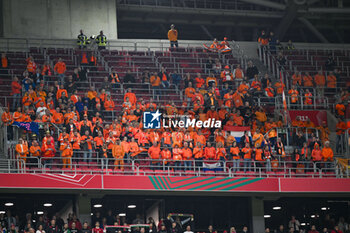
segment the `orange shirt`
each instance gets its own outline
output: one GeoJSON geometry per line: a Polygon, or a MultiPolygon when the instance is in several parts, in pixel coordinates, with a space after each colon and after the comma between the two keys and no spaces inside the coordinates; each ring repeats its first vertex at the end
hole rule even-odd
{"type": "Polygon", "coordinates": [[[37,157],[41,155],[41,150],[40,146],[34,146],[32,145],[29,150],[31,155],[32,156],[33,156],[37,157]]]}
{"type": "Polygon", "coordinates": [[[202,158],[203,156],[203,149],[200,147],[195,147],[193,150],[193,154],[195,159],[202,158]]]}
{"type": "Polygon", "coordinates": [[[183,153],[183,159],[186,160],[190,160],[192,157],[192,151],[191,149],[187,147],[188,148],[184,148],[182,149],[183,153]]]}
{"type": "Polygon", "coordinates": [[[322,154],[324,161],[331,160],[331,161],[333,160],[333,156],[334,156],[333,152],[331,148],[327,148],[325,146],[322,150],[321,154],[322,154]]]}
{"type": "Polygon", "coordinates": [[[240,159],[239,153],[240,151],[239,147],[232,147],[230,148],[230,152],[231,154],[233,159],[240,159]]]}
{"type": "Polygon", "coordinates": [[[73,134],[70,135],[70,142],[73,144],[72,148],[75,149],[80,150],[80,145],[81,137],[79,133],[76,136],[73,134]]]}
{"type": "Polygon", "coordinates": [[[168,132],[163,132],[162,135],[163,143],[167,145],[170,145],[171,143],[171,134],[168,132]]]}
{"type": "Polygon", "coordinates": [[[187,87],[185,90],[185,96],[188,98],[192,98],[194,96],[195,90],[193,87],[187,87]]]}
{"type": "Polygon", "coordinates": [[[345,111],[346,109],[344,105],[342,104],[337,104],[336,107],[335,106],[338,115],[343,116],[345,115],[345,111]]]}
{"type": "Polygon", "coordinates": [[[171,28],[168,32],[168,37],[169,41],[177,41],[178,35],[178,31],[175,29],[172,30],[171,28]]]}
{"type": "Polygon", "coordinates": [[[255,160],[258,161],[263,161],[264,160],[262,154],[263,156],[263,150],[259,148],[260,149],[256,149],[255,152],[255,160]]]}
{"type": "Polygon", "coordinates": [[[106,111],[113,111],[113,110],[115,106],[114,101],[112,100],[107,101],[109,100],[105,101],[104,106],[106,111]]]}
{"type": "Polygon", "coordinates": [[[130,143],[126,141],[122,141],[121,143],[121,147],[122,146],[125,153],[129,153],[130,151],[130,143]]]}
{"type": "Polygon", "coordinates": [[[92,136],[88,135],[90,136],[83,135],[81,138],[81,141],[85,141],[87,143],[89,151],[90,150],[92,149],[92,144],[93,140],[92,136]]]}
{"type": "Polygon", "coordinates": [[[328,75],[327,78],[327,87],[330,88],[336,88],[337,84],[336,76],[332,75],[328,75]]]}
{"type": "Polygon", "coordinates": [[[172,159],[172,155],[170,150],[162,150],[161,153],[161,158],[167,160],[171,160],[172,159]]]}
{"type": "Polygon", "coordinates": [[[252,155],[252,150],[253,149],[244,147],[242,150],[242,151],[244,154],[244,159],[251,159],[252,158],[251,153],[252,155]]]}
{"type": "Polygon", "coordinates": [[[301,85],[302,78],[301,75],[299,75],[293,74],[292,79],[292,84],[294,85],[298,85],[296,84],[301,85]]]}
{"type": "Polygon", "coordinates": [[[304,87],[313,87],[313,80],[312,76],[308,75],[309,76],[305,75],[303,78],[303,81],[304,87]]]}
{"type": "Polygon", "coordinates": [[[61,74],[65,73],[66,69],[66,65],[65,63],[61,61],[62,62],[57,62],[54,67],[54,71],[59,74],[61,74]]]}
{"type": "Polygon", "coordinates": [[[314,78],[315,80],[316,86],[323,87],[325,86],[326,82],[326,80],[324,75],[316,74],[314,78]]]}
{"type": "Polygon", "coordinates": [[[205,147],[204,154],[205,159],[216,159],[216,149],[213,147],[205,147]]]}
{"type": "Polygon", "coordinates": [[[62,152],[61,156],[64,157],[72,157],[73,153],[72,145],[71,144],[66,142],[62,142],[60,145],[60,151],[62,151],[62,152]]]}
{"type": "Polygon", "coordinates": [[[94,140],[96,147],[99,147],[103,145],[104,141],[103,137],[95,137],[94,140]]]}
{"type": "Polygon", "coordinates": [[[126,98],[129,98],[129,102],[133,105],[136,104],[137,99],[135,94],[133,93],[126,93],[124,96],[124,102],[126,102],[126,98]]]}
{"type": "Polygon", "coordinates": [[[4,112],[1,117],[2,121],[5,125],[9,125],[11,124],[13,120],[10,112],[4,112]]]}
{"type": "Polygon", "coordinates": [[[173,151],[173,160],[182,160],[183,150],[180,148],[174,148],[173,151]]]}
{"type": "Polygon", "coordinates": [[[124,151],[122,146],[120,145],[113,145],[112,150],[112,154],[114,158],[119,159],[123,158],[125,154],[125,151],[124,151]]]}
{"type": "Polygon", "coordinates": [[[151,75],[150,82],[153,87],[160,86],[161,81],[159,76],[152,76],[151,75]]]}
{"type": "Polygon", "coordinates": [[[153,159],[160,159],[160,154],[161,150],[159,146],[151,146],[148,150],[148,152],[149,156],[153,159]]]}

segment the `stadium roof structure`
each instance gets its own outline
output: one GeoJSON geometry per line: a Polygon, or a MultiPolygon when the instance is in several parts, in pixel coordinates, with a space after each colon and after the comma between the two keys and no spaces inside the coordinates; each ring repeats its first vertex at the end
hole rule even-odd
{"type": "Polygon", "coordinates": [[[327,1],[313,0],[149,0],[145,1],[137,0],[118,0],[117,5],[118,31],[119,38],[138,38],[159,39],[165,37],[170,24],[175,24],[179,30],[179,39],[194,39],[198,40],[228,37],[238,41],[250,41],[256,39],[261,30],[274,31],[277,37],[282,41],[292,40],[298,42],[349,43],[350,39],[350,2],[342,0],[327,1]]]}

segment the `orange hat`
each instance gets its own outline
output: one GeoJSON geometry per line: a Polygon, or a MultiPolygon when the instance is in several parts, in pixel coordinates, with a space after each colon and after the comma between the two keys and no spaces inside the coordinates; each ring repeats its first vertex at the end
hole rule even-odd
{"type": "Polygon", "coordinates": [[[227,40],[227,37],[224,37],[224,40],[227,40]]]}
{"type": "Polygon", "coordinates": [[[223,68],[228,69],[229,69],[231,68],[227,65],[223,68]]]}

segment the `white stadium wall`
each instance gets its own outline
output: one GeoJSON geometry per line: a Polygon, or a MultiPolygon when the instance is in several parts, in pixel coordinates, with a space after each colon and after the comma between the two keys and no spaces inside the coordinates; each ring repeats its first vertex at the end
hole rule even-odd
{"type": "Polygon", "coordinates": [[[115,0],[26,0],[2,0],[3,26],[3,33],[5,38],[62,38],[69,39],[76,38],[81,28],[87,36],[98,34],[101,29],[109,39],[117,39],[117,26],[116,7],[115,0]]]}

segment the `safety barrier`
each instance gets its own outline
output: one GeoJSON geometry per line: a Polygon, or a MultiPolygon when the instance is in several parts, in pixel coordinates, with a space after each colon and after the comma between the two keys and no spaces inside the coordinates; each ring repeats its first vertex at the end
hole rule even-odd
{"type": "Polygon", "coordinates": [[[205,176],[209,175],[235,177],[243,176],[252,177],[284,177],[288,178],[297,177],[304,177],[315,178],[330,177],[345,178],[349,176],[349,171],[345,172],[341,172],[336,162],[321,162],[305,161],[293,162],[280,160],[266,161],[238,160],[182,160],[184,161],[172,160],[138,159],[127,158],[122,159],[106,158],[63,158],[61,157],[47,158],[27,157],[26,159],[16,159],[0,160],[0,162],[6,161],[8,165],[6,168],[0,168],[1,173],[58,173],[91,174],[112,174],[135,175],[166,175],[170,176],[177,175],[184,176],[188,175],[205,176]]]}

